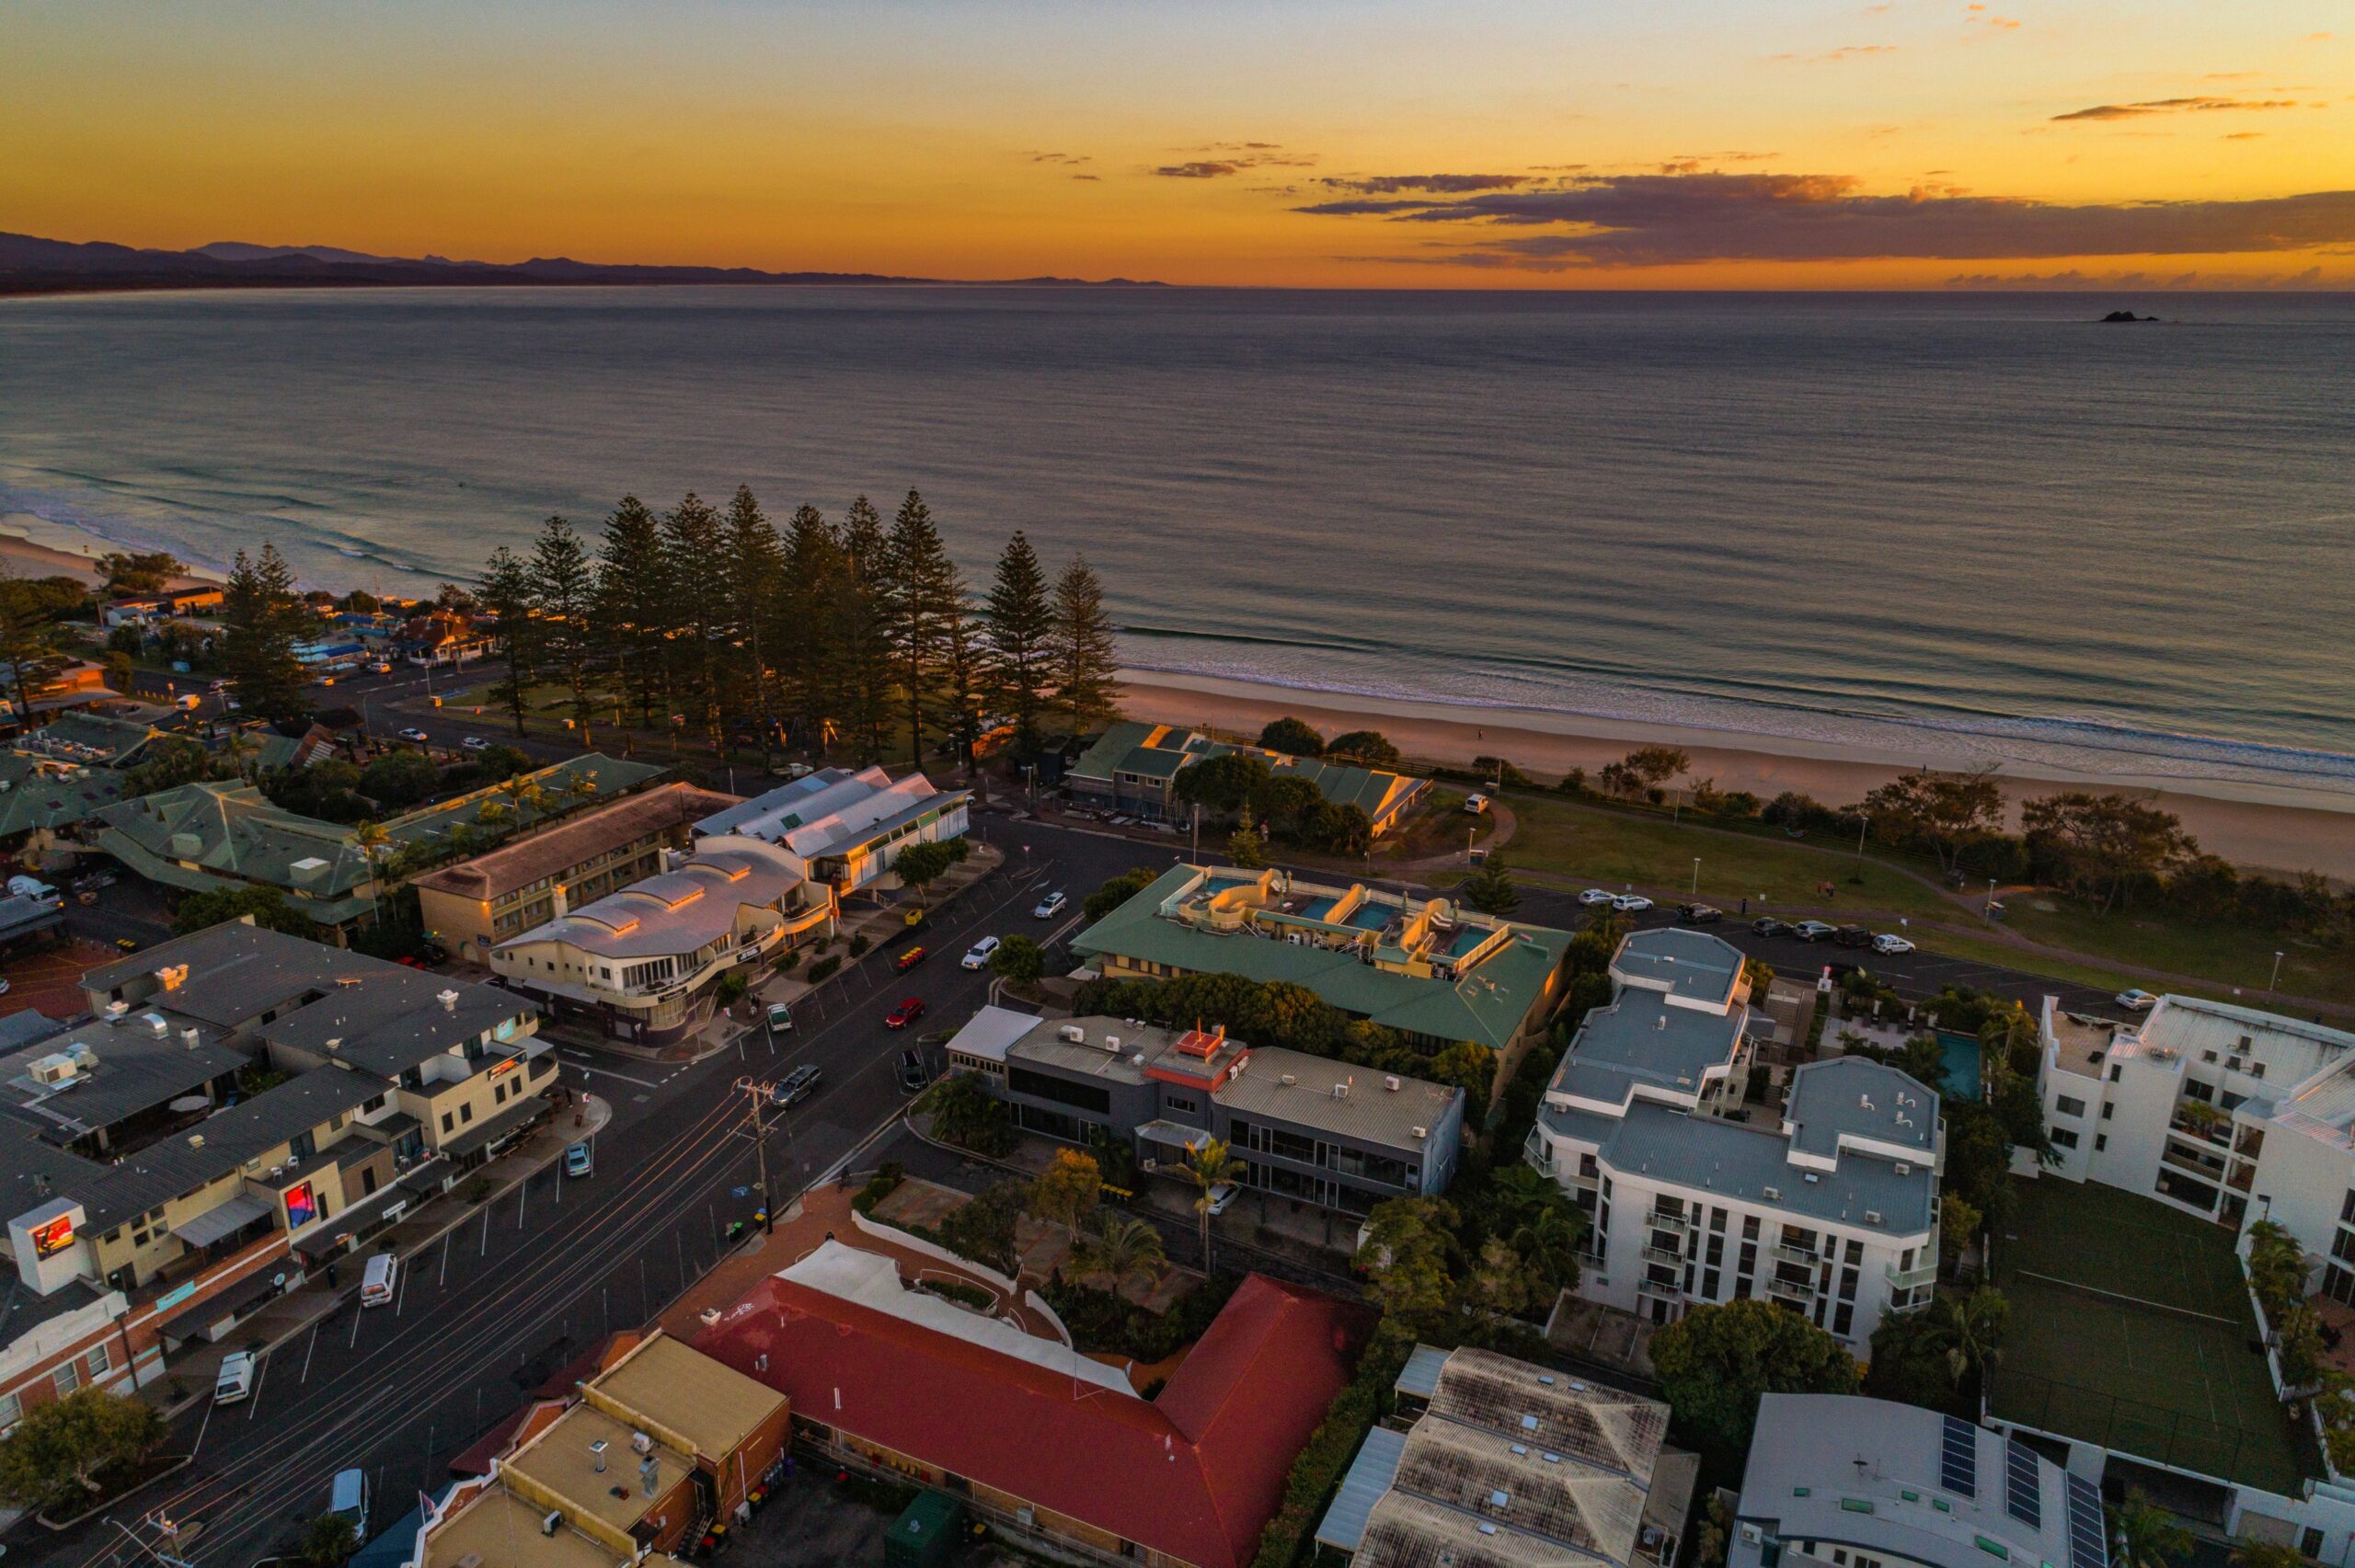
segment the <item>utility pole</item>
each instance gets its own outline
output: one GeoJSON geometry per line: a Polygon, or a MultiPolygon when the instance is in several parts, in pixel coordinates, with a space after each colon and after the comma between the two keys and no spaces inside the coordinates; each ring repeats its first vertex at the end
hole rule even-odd
{"type": "Polygon", "coordinates": [[[749,1077],[738,1079],[735,1087],[748,1095],[748,1115],[756,1151],[759,1190],[763,1198],[763,1226],[764,1233],[773,1233],[776,1204],[769,1178],[765,1154],[765,1127],[760,1111],[768,1092],[766,1086],[749,1077]]]}

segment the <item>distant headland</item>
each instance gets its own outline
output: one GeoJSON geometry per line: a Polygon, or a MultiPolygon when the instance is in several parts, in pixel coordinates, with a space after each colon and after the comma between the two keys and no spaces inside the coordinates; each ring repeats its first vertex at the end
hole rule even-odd
{"type": "Polygon", "coordinates": [[[2113,310],[2098,319],[2102,324],[2157,322],[2161,319],[2155,315],[2139,315],[2131,310],[2113,310]]]}
{"type": "Polygon", "coordinates": [[[564,258],[539,258],[513,263],[377,256],[326,246],[268,246],[224,241],[184,251],[140,248],[103,242],[80,243],[0,233],[0,295],[178,289],[465,286],[596,286],[697,284],[763,286],[864,285],[883,286],[1156,288],[1166,285],[1126,279],[1087,280],[1056,277],[981,280],[942,279],[865,272],[767,271],[749,268],[592,263],[564,258]]]}

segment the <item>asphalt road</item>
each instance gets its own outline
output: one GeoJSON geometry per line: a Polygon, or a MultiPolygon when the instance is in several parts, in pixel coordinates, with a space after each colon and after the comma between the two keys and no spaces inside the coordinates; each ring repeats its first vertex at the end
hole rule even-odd
{"type": "MultiPolygon", "coordinates": [[[[176,1422],[170,1448],[195,1454],[193,1464],[113,1511],[126,1524],[155,1509],[205,1527],[183,1554],[201,1568],[242,1568],[292,1540],[325,1507],[332,1474],[355,1465],[370,1471],[376,1528],[400,1516],[461,1450],[521,1405],[525,1391],[613,1328],[641,1324],[718,1258],[727,1225],[759,1207],[741,1077],[772,1082],[805,1061],[824,1073],[814,1094],[772,1123],[768,1145],[773,1177],[783,1189],[822,1176],[897,1116],[907,1103],[893,1069],[913,1034],[887,1031],[881,1015],[908,994],[926,998],[925,1032],[959,1024],[986,1000],[989,975],[961,968],[957,959],[978,935],[1064,932],[1076,923],[1077,896],[1136,861],[1125,845],[1059,834],[1024,853],[1017,837],[1005,865],[935,913],[923,936],[931,956],[904,976],[890,967],[901,946],[880,947],[811,994],[789,1036],[772,1041],[761,1024],[743,1025],[732,1047],[689,1067],[655,1065],[617,1052],[558,1046],[564,1082],[609,1100],[614,1120],[597,1136],[593,1174],[568,1181],[551,1168],[480,1210],[408,1263],[394,1305],[363,1311],[354,1303],[268,1354],[255,1397],[238,1406],[200,1408],[176,1422]],[[1074,906],[1051,926],[1029,915],[1047,887],[1071,890],[1074,906]]],[[[54,1537],[22,1527],[9,1544],[35,1561],[122,1568],[149,1558],[103,1518],[54,1537]]],[[[983,829],[1004,844],[1002,819],[983,829]]]]}
{"type": "MultiPolygon", "coordinates": [[[[201,1568],[242,1568],[293,1539],[325,1506],[330,1476],[352,1465],[369,1471],[379,1528],[442,1478],[450,1459],[521,1405],[524,1391],[614,1328],[642,1323],[719,1257],[728,1223],[749,1218],[759,1203],[740,1078],[772,1082],[805,1061],[821,1068],[819,1089],[771,1127],[772,1175],[787,1190],[830,1173],[894,1119],[906,1104],[893,1068],[913,1034],[956,1027],[987,999],[988,975],[959,967],[958,957],[982,933],[1069,936],[1083,896],[1120,870],[1176,860],[1180,841],[978,814],[974,832],[1006,852],[1007,864],[936,913],[923,937],[931,956],[913,972],[895,973],[896,943],[874,950],[803,1002],[794,1032],[774,1041],[760,1024],[742,1024],[731,1047],[693,1066],[669,1067],[602,1049],[559,1045],[565,1082],[597,1093],[615,1107],[590,1177],[566,1181],[552,1168],[488,1206],[410,1262],[394,1305],[363,1312],[353,1303],[268,1355],[255,1398],[217,1412],[203,1406],[176,1423],[172,1446],[194,1453],[192,1465],[114,1511],[127,1524],[155,1508],[206,1527],[184,1555],[201,1568]],[[929,1003],[919,1031],[887,1031],[882,1013],[910,994],[929,1003]],[[1068,892],[1073,904],[1052,926],[1031,920],[1030,908],[1051,887],[1068,892]]],[[[2106,993],[1924,951],[1869,965],[1910,997],[1927,998],[1945,983],[1969,984],[2029,1001],[2056,992],[2073,1008],[2111,1012],[2106,993]]],[[[121,1568],[148,1557],[107,1517],[38,1541],[21,1529],[11,1545],[37,1561],[121,1568]]],[[[1710,929],[1786,975],[1803,975],[1852,951],[1755,935],[1732,918],[1710,929]]],[[[1569,896],[1529,889],[1518,912],[1524,920],[1575,926],[1585,913],[1569,896]]],[[[1653,910],[1640,923],[1667,923],[1672,916],[1653,910]]]]}

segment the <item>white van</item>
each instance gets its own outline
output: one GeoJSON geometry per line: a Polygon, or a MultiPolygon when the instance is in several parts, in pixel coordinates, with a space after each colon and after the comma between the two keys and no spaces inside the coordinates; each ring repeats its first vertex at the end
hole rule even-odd
{"type": "Polygon", "coordinates": [[[256,1368],[256,1358],[250,1352],[239,1351],[225,1356],[216,1378],[214,1399],[216,1404],[234,1403],[247,1399],[252,1392],[256,1368]]]}
{"type": "Polygon", "coordinates": [[[1464,813],[1476,816],[1485,814],[1489,810],[1490,803],[1488,797],[1484,794],[1476,792],[1466,796],[1463,807],[1464,813]]]}
{"type": "Polygon", "coordinates": [[[381,1253],[371,1257],[366,1265],[361,1295],[362,1308],[389,1304],[394,1299],[398,1271],[398,1259],[394,1253],[381,1253]]]}

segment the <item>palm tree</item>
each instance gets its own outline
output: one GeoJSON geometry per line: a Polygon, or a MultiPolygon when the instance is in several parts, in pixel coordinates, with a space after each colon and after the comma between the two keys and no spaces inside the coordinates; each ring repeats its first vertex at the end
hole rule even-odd
{"type": "Polygon", "coordinates": [[[241,730],[230,729],[223,744],[224,752],[235,768],[241,782],[252,783],[248,762],[257,752],[257,747],[241,730]]]}
{"type": "Polygon", "coordinates": [[[1080,1238],[1080,1263],[1093,1276],[1109,1277],[1109,1287],[1116,1294],[1132,1279],[1155,1280],[1168,1267],[1160,1234],[1150,1222],[1141,1219],[1116,1216],[1107,1220],[1099,1236],[1080,1238]]]}
{"type": "Polygon", "coordinates": [[[2123,1505],[2109,1511],[2109,1522],[2113,1549],[2112,1559],[2121,1568],[2167,1568],[2188,1554],[2193,1543],[2191,1533],[2139,1491],[2130,1491],[2123,1505]]]}
{"type": "Polygon", "coordinates": [[[1207,1137],[1201,1142],[1187,1146],[1186,1173],[1199,1188],[1194,1206],[1200,1223],[1205,1276],[1212,1271],[1211,1223],[1215,1189],[1239,1181],[1246,1172],[1245,1162],[1232,1155],[1227,1143],[1207,1137]]]}
{"type": "Polygon", "coordinates": [[[372,903],[376,918],[381,921],[380,858],[392,841],[389,832],[379,822],[371,819],[362,821],[353,829],[354,842],[369,866],[371,876],[372,903]]]}
{"type": "Polygon", "coordinates": [[[1584,1244],[1592,1224],[1585,1211],[1567,1204],[1544,1206],[1529,1214],[1512,1231],[1507,1242],[1528,1263],[1532,1270],[1550,1286],[1562,1289],[1576,1285],[1579,1276],[1578,1260],[1585,1251],[1584,1244]]]}
{"type": "Polygon", "coordinates": [[[2009,1310],[2008,1300],[1994,1287],[1982,1287],[1962,1298],[1940,1297],[1939,1309],[1946,1316],[1946,1327],[1951,1342],[1947,1353],[1950,1375],[1958,1386],[1973,1368],[1982,1371],[1989,1363],[2000,1357],[2000,1344],[2009,1310]]]}

